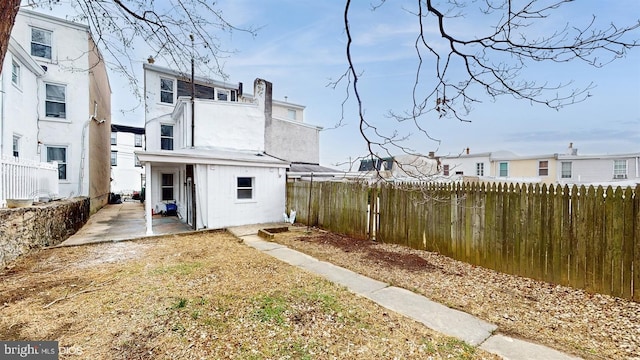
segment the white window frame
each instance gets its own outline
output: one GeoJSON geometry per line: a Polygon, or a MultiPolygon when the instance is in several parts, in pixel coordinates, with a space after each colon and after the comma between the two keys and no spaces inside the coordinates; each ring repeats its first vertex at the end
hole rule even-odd
{"type": "Polygon", "coordinates": [[[548,176],[549,174],[549,161],[547,160],[539,160],[538,163],[538,176],[548,176]],[[546,163],[546,167],[543,167],[543,163],[546,163]],[[546,174],[543,174],[543,172],[546,172],[546,174]]]}
{"type": "Polygon", "coordinates": [[[288,119],[293,120],[297,120],[297,111],[294,109],[288,109],[288,119]]]}
{"type": "Polygon", "coordinates": [[[616,179],[627,179],[628,175],[627,171],[628,167],[627,160],[625,159],[615,159],[617,160],[613,160],[613,178],[616,179]]]}
{"type": "Polygon", "coordinates": [[[562,162],[561,163],[561,179],[571,179],[572,177],[572,162],[568,161],[564,161],[562,162]],[[566,167],[568,164],[568,169],[566,169],[566,167]]]}
{"type": "Polygon", "coordinates": [[[450,165],[448,164],[443,164],[443,176],[449,176],[450,172],[450,165]]]}
{"type": "Polygon", "coordinates": [[[117,166],[117,159],[118,151],[116,150],[111,150],[110,158],[110,162],[111,166],[117,166]]]}
{"type": "Polygon", "coordinates": [[[159,102],[163,104],[174,104],[175,102],[175,95],[176,87],[175,80],[170,78],[160,77],[160,95],[159,102]],[[170,102],[164,101],[163,100],[163,93],[170,94],[171,96],[171,100],[170,102]],[[170,82],[171,86],[170,90],[163,89],[163,81],[170,82]]]}
{"type": "Polygon", "coordinates": [[[160,182],[161,192],[160,197],[161,201],[171,201],[175,200],[175,179],[176,177],[174,173],[161,173],[160,178],[160,182]],[[171,192],[172,198],[165,198],[164,193],[165,188],[166,189],[171,189],[171,192]],[[171,178],[171,184],[165,184],[164,179],[165,181],[165,175],[169,176],[170,174],[171,178]]]}
{"type": "Polygon", "coordinates": [[[67,115],[66,88],[66,84],[52,83],[44,83],[44,95],[45,103],[44,108],[45,106],[44,113],[46,118],[50,119],[54,119],[58,120],[63,121],[67,120],[67,115]],[[47,104],[48,102],[61,104],[60,103],[64,104],[64,117],[49,116],[47,113],[47,104]],[[56,99],[49,99],[47,96],[47,86],[53,86],[62,88],[64,91],[64,101],[60,101],[56,99]]]}
{"type": "Polygon", "coordinates": [[[250,201],[255,199],[255,177],[244,176],[240,176],[236,178],[236,199],[239,201],[250,201]],[[240,186],[241,179],[250,179],[250,186],[240,186]],[[250,197],[243,197],[245,196],[240,194],[245,194],[248,189],[250,197]]]}
{"type": "Polygon", "coordinates": [[[31,31],[30,44],[31,47],[30,52],[31,55],[37,58],[52,60],[53,54],[53,31],[35,27],[31,27],[31,31]],[[45,34],[49,34],[49,44],[37,42],[36,43],[33,39],[33,33],[34,29],[36,31],[41,31],[45,33],[45,34]],[[49,57],[45,56],[44,57],[36,55],[33,52],[33,44],[38,44],[36,45],[44,46],[49,48],[49,57]]]}
{"type": "Polygon", "coordinates": [[[509,162],[507,162],[501,161],[503,162],[498,162],[498,167],[497,171],[498,173],[498,177],[509,177],[509,162]],[[503,164],[507,165],[506,166],[506,172],[503,176],[501,166],[503,164]]]}
{"type": "Polygon", "coordinates": [[[117,145],[117,132],[113,131],[112,130],[110,137],[110,145],[117,145]]]}
{"type": "Polygon", "coordinates": [[[141,134],[134,134],[134,147],[142,147],[143,141],[143,135],[141,134]]]}
{"type": "Polygon", "coordinates": [[[12,60],[12,67],[11,78],[12,84],[18,88],[19,90],[21,87],[21,67],[19,63],[14,60],[12,60]]]}
{"type": "Polygon", "coordinates": [[[13,134],[12,143],[12,153],[13,157],[19,157],[20,149],[20,142],[21,136],[16,134],[13,134]]]}
{"type": "Polygon", "coordinates": [[[174,150],[175,148],[175,126],[172,124],[160,124],[160,149],[163,150],[174,150]],[[164,126],[171,127],[172,131],[171,130],[172,134],[171,136],[166,136],[162,135],[162,129],[164,126]],[[164,149],[162,143],[163,138],[164,139],[171,139],[171,148],[169,149],[164,149]]]}
{"type": "Polygon", "coordinates": [[[63,145],[45,145],[45,155],[46,162],[51,162],[56,161],[58,164],[58,179],[61,181],[69,181],[69,168],[68,164],[69,154],[68,147],[63,145]],[[64,149],[64,157],[65,157],[64,161],[54,160],[50,160],[48,150],[49,148],[64,149]],[[65,178],[60,178],[60,169],[64,167],[65,178]]]}
{"type": "Polygon", "coordinates": [[[480,163],[476,163],[476,176],[484,176],[484,163],[482,162],[478,162],[480,163]]]}
{"type": "Polygon", "coordinates": [[[227,89],[223,89],[217,88],[215,90],[215,100],[220,101],[231,101],[231,90],[227,89]],[[226,99],[220,99],[221,95],[222,96],[226,97],[226,99]]]}

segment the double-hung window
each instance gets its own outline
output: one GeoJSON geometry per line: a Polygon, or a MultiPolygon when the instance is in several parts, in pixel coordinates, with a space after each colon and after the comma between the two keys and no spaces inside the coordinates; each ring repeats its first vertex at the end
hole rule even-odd
{"type": "Polygon", "coordinates": [[[20,73],[21,69],[20,65],[16,62],[12,60],[12,67],[11,80],[13,84],[14,85],[19,88],[20,88],[20,73]]]}
{"type": "Polygon", "coordinates": [[[20,140],[20,136],[16,135],[13,135],[12,148],[13,153],[13,157],[19,157],[20,140]]]}
{"type": "Polygon", "coordinates": [[[444,164],[446,165],[443,165],[443,175],[445,176],[449,176],[450,172],[450,166],[448,164],[444,164]]]}
{"type": "Polygon", "coordinates": [[[476,163],[476,176],[484,176],[484,163],[476,163]]]}
{"type": "Polygon", "coordinates": [[[173,104],[174,100],[174,82],[172,79],[160,78],[160,99],[161,103],[173,104]]]}
{"type": "Polygon", "coordinates": [[[162,200],[165,201],[170,200],[174,200],[174,178],[173,174],[161,174],[161,180],[162,200]]]}
{"type": "Polygon", "coordinates": [[[111,132],[110,143],[112,145],[117,145],[117,132],[111,132]]]}
{"type": "Polygon", "coordinates": [[[570,162],[561,162],[561,178],[566,179],[568,179],[572,178],[572,163],[570,162]]]}
{"type": "Polygon", "coordinates": [[[111,166],[117,166],[117,151],[111,151],[111,166]]]}
{"type": "Polygon", "coordinates": [[[134,134],[134,146],[137,147],[142,147],[142,134],[134,134]]]}
{"type": "Polygon", "coordinates": [[[509,175],[508,166],[508,162],[500,162],[499,165],[499,177],[508,177],[509,175]]]}
{"type": "Polygon", "coordinates": [[[548,176],[549,172],[549,162],[547,161],[539,161],[538,176],[548,176]]]}
{"type": "Polygon", "coordinates": [[[613,175],[614,179],[626,179],[627,177],[627,161],[625,160],[614,160],[614,168],[613,175]]]}
{"type": "Polygon", "coordinates": [[[171,125],[161,125],[161,149],[164,150],[173,150],[174,148],[174,141],[173,126],[171,125]]]}
{"type": "Polygon", "coordinates": [[[51,31],[35,28],[31,28],[31,55],[37,57],[49,59],[52,59],[52,33],[51,31]]]}
{"type": "Polygon", "coordinates": [[[288,109],[288,119],[293,120],[297,120],[297,114],[295,109],[288,109]]]}
{"type": "Polygon", "coordinates": [[[242,200],[253,199],[253,178],[249,177],[237,177],[237,199],[242,200]]]}
{"type": "Polygon", "coordinates": [[[56,161],[58,164],[58,178],[61,180],[67,180],[67,158],[66,147],[47,146],[47,162],[52,162],[56,161]]]}
{"type": "Polygon", "coordinates": [[[45,84],[45,113],[47,117],[62,118],[66,118],[66,87],[63,85],[45,84]]]}

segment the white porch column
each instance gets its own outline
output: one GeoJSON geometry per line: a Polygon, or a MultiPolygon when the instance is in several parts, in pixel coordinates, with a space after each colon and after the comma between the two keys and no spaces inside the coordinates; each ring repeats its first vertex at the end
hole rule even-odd
{"type": "Polygon", "coordinates": [[[146,229],[146,235],[153,235],[152,222],[152,195],[151,197],[152,191],[152,181],[151,162],[147,162],[145,165],[145,207],[146,229]]]}

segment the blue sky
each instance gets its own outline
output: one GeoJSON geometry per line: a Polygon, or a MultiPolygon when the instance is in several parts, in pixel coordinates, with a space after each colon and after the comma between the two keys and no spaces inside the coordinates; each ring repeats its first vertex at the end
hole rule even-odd
{"type": "MultiPolygon", "coordinates": [[[[468,147],[474,152],[509,150],[525,155],[563,152],[571,141],[581,154],[607,154],[640,152],[640,49],[633,49],[626,56],[602,68],[594,68],[579,62],[555,64],[533,64],[525,70],[531,80],[553,83],[574,81],[567,89],[584,87],[593,83],[590,97],[584,102],[568,106],[557,111],[506,96],[495,101],[477,92],[480,102],[474,105],[466,123],[450,118],[440,118],[434,112],[421,119],[421,124],[437,142],[429,139],[411,126],[400,124],[385,115],[390,111],[399,113],[411,108],[411,94],[417,61],[413,45],[417,32],[417,19],[406,11],[415,7],[415,1],[388,1],[374,12],[369,1],[353,1],[351,15],[354,60],[361,75],[359,84],[366,117],[388,134],[398,130],[400,136],[411,135],[404,145],[422,153],[436,151],[440,155],[458,154],[468,147]]],[[[223,62],[230,81],[251,84],[258,77],[272,82],[274,99],[289,101],[306,106],[306,122],[326,128],[321,134],[321,164],[331,166],[366,154],[365,141],[359,136],[356,104],[351,96],[342,109],[346,93],[345,82],[334,88],[327,85],[346,71],[345,38],[343,27],[344,2],[336,0],[319,1],[315,0],[235,0],[218,2],[226,19],[235,25],[261,27],[255,38],[242,33],[222,35],[227,47],[237,52],[223,62]],[[342,126],[334,129],[343,114],[342,126]]],[[[628,25],[640,19],[640,3],[636,0],[620,0],[609,2],[605,8],[600,1],[581,0],[560,9],[550,24],[561,26],[570,21],[587,22],[594,13],[598,16],[597,24],[628,25]]],[[[461,34],[481,34],[489,25],[487,18],[466,17],[457,19],[455,31],[461,34]]],[[[136,126],[143,125],[141,109],[123,114],[114,112],[112,122],[136,126]]],[[[113,110],[134,107],[130,95],[113,92],[113,110]]],[[[126,89],[117,83],[121,80],[111,74],[112,89],[126,89]]],[[[428,35],[436,47],[441,46],[436,33],[429,31],[428,35]]],[[[149,53],[140,54],[140,68],[149,53]]],[[[422,71],[426,74],[432,69],[426,64],[422,71]]],[[[636,31],[634,37],[640,40],[640,31],[636,31]]]]}

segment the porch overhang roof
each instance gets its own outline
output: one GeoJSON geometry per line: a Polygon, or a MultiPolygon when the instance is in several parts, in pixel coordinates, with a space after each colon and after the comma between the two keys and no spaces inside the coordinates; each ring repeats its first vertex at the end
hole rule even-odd
{"type": "Polygon", "coordinates": [[[289,163],[265,154],[256,152],[228,151],[213,149],[183,149],[181,150],[137,151],[135,153],[141,163],[162,164],[193,164],[216,165],[245,166],[264,167],[289,168],[289,163]]]}

